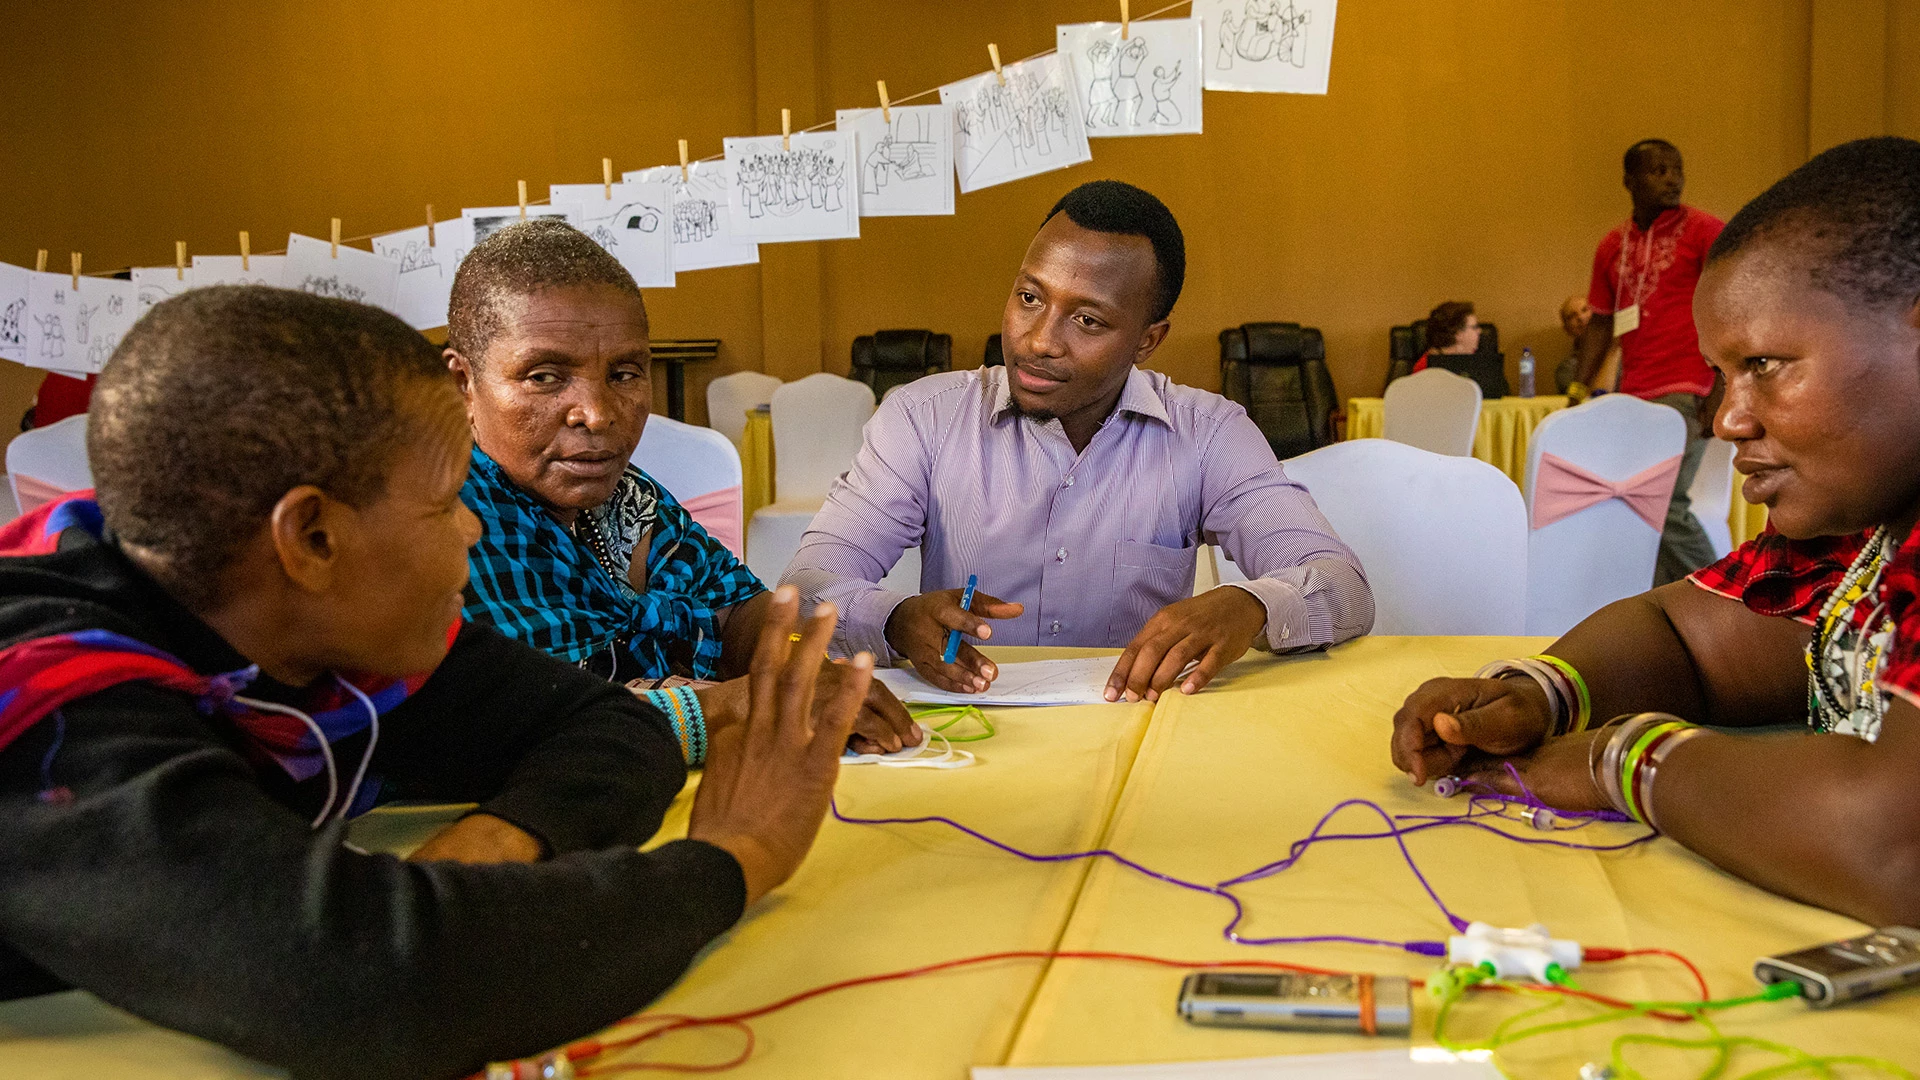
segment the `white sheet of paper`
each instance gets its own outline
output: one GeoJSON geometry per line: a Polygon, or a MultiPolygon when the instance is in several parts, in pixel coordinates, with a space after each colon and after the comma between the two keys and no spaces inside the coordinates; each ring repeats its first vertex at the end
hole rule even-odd
{"type": "Polygon", "coordinates": [[[1121,1065],[1010,1067],[975,1066],[971,1071],[971,1080],[1226,1080],[1498,1080],[1501,1074],[1489,1061],[1429,1060],[1400,1048],[1382,1050],[1209,1061],[1121,1065]]]}
{"type": "Polygon", "coordinates": [[[728,212],[733,236],[761,243],[858,238],[860,217],[849,134],[835,132],[793,133],[786,149],[780,135],[723,139],[723,146],[734,177],[728,193],[728,212]]]}
{"type": "Polygon", "coordinates": [[[671,184],[671,233],[672,261],[676,274],[702,269],[759,263],[757,244],[733,238],[726,205],[731,171],[724,160],[690,163],[684,182],[678,165],[651,167],[622,174],[625,181],[657,181],[671,184]]]}
{"type": "Polygon", "coordinates": [[[226,284],[241,285],[253,284],[277,287],[282,284],[286,259],[284,255],[251,255],[244,266],[240,255],[227,256],[193,256],[192,273],[195,287],[226,284]]]}
{"type": "Polygon", "coordinates": [[[136,294],[136,316],[142,316],[155,305],[194,287],[195,275],[190,267],[182,276],[178,268],[171,266],[132,269],[131,278],[136,294]]]}
{"type": "Polygon", "coordinates": [[[617,258],[642,288],[672,288],[675,282],[670,233],[671,185],[663,182],[624,181],[611,186],[611,199],[605,184],[557,184],[550,187],[550,203],[567,211],[576,226],[617,258]]]}
{"type": "Polygon", "coordinates": [[[1216,90],[1326,94],[1328,85],[1337,0],[1195,0],[1191,13],[1203,21],[1206,34],[1204,49],[1206,60],[1205,89],[1216,90]]]}
{"type": "MultiPolygon", "coordinates": [[[[472,222],[474,244],[478,244],[499,229],[522,220],[521,207],[516,206],[468,208],[463,209],[462,216],[472,222]]],[[[525,220],[555,218],[571,222],[570,215],[562,208],[535,205],[526,207],[525,220]]]]}
{"type": "Polygon", "coordinates": [[[980,694],[957,693],[936,688],[923,680],[909,668],[889,668],[876,670],[874,677],[888,686],[904,703],[959,704],[1006,706],[1035,706],[1105,704],[1104,691],[1118,657],[1097,657],[1006,663],[998,665],[999,674],[988,690],[980,694]]]}
{"type": "Polygon", "coordinates": [[[1202,129],[1202,24],[1198,18],[1130,22],[1126,39],[1118,22],[1104,22],[1058,25],[1056,32],[1058,52],[1072,56],[1083,120],[1089,137],[1200,133],[1202,129]]]}
{"type": "Polygon", "coordinates": [[[1614,314],[1612,331],[1616,338],[1620,337],[1637,329],[1640,323],[1640,306],[1636,303],[1622,308],[1614,314]]]}
{"type": "Polygon", "coordinates": [[[1056,53],[1004,66],[1005,86],[992,71],[940,87],[941,101],[954,107],[954,158],[962,194],[1092,160],[1078,102],[1071,59],[1056,53]]]}
{"type": "Polygon", "coordinates": [[[28,306],[29,280],[33,271],[7,264],[0,264],[0,359],[25,362],[27,351],[27,331],[30,324],[27,312],[28,306]]]}
{"type": "Polygon", "coordinates": [[[99,373],[121,339],[137,318],[135,288],[130,280],[82,277],[75,291],[70,274],[32,274],[28,312],[35,325],[30,335],[28,364],[71,373],[99,373]]]}
{"type": "Polygon", "coordinates": [[[395,310],[400,270],[399,262],[371,252],[343,245],[336,252],[328,241],[291,233],[288,241],[283,286],[312,294],[349,300],[391,311],[395,310]]]}
{"type": "Polygon", "coordinates": [[[436,224],[431,231],[425,225],[375,237],[371,241],[375,253],[397,263],[399,267],[393,312],[415,329],[427,329],[446,325],[449,300],[457,259],[472,244],[469,239],[456,249],[456,235],[471,238],[471,220],[463,218],[436,224]]]}
{"type": "Polygon", "coordinates": [[[836,112],[836,130],[851,135],[859,187],[860,216],[951,215],[955,210],[951,107],[944,105],[892,107],[890,123],[881,109],[843,109],[836,112]]]}

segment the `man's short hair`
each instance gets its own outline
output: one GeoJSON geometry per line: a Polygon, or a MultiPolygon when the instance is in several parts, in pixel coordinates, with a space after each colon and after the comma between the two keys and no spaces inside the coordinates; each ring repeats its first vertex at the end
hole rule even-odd
{"type": "Polygon", "coordinates": [[[1623,172],[1628,173],[1634,172],[1639,163],[1641,157],[1646,151],[1656,148],[1663,148],[1680,157],[1680,152],[1676,146],[1664,139],[1650,138],[1635,143],[1626,150],[1623,156],[1623,172]]]}
{"type": "Polygon", "coordinates": [[[385,311],[343,300],[260,286],[216,286],[192,290],[157,305],[128,332],[99,377],[89,413],[87,442],[97,499],[108,527],[121,542],[142,551],[168,591],[191,606],[210,606],[219,596],[220,574],[289,490],[308,483],[353,506],[366,505],[382,496],[397,451],[416,430],[402,390],[425,379],[452,385],[438,352],[425,338],[385,311]]]}
{"type": "Polygon", "coordinates": [[[1426,323],[1426,344],[1428,349],[1436,351],[1453,346],[1460,332],[1465,328],[1467,319],[1476,312],[1472,302],[1446,301],[1432,309],[1426,323]]]}
{"type": "Polygon", "coordinates": [[[1708,252],[1708,265],[1731,257],[1757,241],[1787,240],[1810,247],[1817,254],[1809,261],[1812,283],[1852,304],[1873,307],[1889,304],[1911,307],[1920,297],[1920,142],[1900,137],[1876,137],[1845,143],[1817,155],[1748,203],[1729,221],[1708,252]]]}
{"type": "Polygon", "coordinates": [[[562,220],[537,218],[498,229],[469,251],[456,272],[450,298],[447,344],[473,364],[479,363],[494,335],[502,329],[507,302],[545,288],[585,285],[609,285],[641,297],[640,289],[624,266],[596,242],[562,220]]]}
{"type": "Polygon", "coordinates": [[[1184,236],[1170,210],[1155,196],[1135,186],[1116,180],[1097,180],[1080,185],[1061,198],[1047,214],[1046,221],[1063,212],[1076,226],[1106,233],[1143,236],[1150,242],[1156,259],[1156,300],[1149,324],[1168,318],[1183,288],[1185,268],[1184,236]]]}

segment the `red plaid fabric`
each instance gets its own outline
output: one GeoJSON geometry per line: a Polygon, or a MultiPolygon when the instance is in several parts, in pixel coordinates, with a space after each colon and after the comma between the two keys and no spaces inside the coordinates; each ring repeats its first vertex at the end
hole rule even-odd
{"type": "MultiPolygon", "coordinates": [[[[1696,586],[1740,602],[1759,615],[1791,618],[1812,626],[1826,600],[1865,545],[1871,533],[1792,540],[1770,528],[1717,563],[1695,573],[1689,580],[1696,586]]],[[[1880,598],[1896,627],[1877,686],[1920,706],[1920,585],[1920,530],[1915,530],[1891,557],[1882,576],[1880,598]]],[[[1862,603],[1854,609],[1856,629],[1867,620],[1875,605],[1862,603]]]]}

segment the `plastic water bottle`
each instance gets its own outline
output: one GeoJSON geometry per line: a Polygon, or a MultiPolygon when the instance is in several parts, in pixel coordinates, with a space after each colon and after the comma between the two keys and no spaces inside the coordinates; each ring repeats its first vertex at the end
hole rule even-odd
{"type": "Polygon", "coordinates": [[[1522,398],[1531,398],[1535,396],[1535,379],[1536,363],[1534,355],[1530,348],[1524,348],[1519,362],[1519,393],[1522,398]]]}

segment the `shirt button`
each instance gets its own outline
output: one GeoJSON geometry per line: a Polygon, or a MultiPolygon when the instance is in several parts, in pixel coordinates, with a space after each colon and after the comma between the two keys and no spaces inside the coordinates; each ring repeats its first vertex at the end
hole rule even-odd
{"type": "Polygon", "coordinates": [[[1050,633],[1058,635],[1061,631],[1062,625],[1060,621],[1056,619],[1051,622],[1050,627],[1050,633]]]}
{"type": "Polygon", "coordinates": [[[1064,481],[1064,487],[1073,487],[1075,482],[1075,477],[1069,474],[1064,481]]]}
{"type": "Polygon", "coordinates": [[[1064,562],[1068,557],[1068,551],[1064,546],[1057,550],[1055,557],[1057,562],[1064,562]]]}

